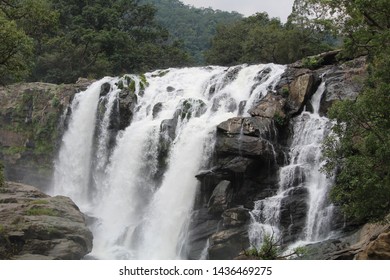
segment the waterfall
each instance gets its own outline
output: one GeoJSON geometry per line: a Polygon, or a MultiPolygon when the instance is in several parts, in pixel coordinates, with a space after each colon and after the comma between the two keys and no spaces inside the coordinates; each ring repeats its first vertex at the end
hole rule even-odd
{"type": "Polygon", "coordinates": [[[332,217],[333,207],[328,200],[328,192],[333,183],[332,179],[325,176],[320,170],[323,163],[321,157],[321,145],[323,140],[330,132],[331,124],[330,120],[325,117],[319,115],[320,103],[322,95],[325,89],[325,83],[322,82],[312,97],[311,102],[313,112],[304,111],[293,120],[293,137],[289,154],[289,164],[279,168],[279,187],[276,195],[255,202],[255,206],[251,213],[251,223],[249,231],[249,236],[251,245],[259,248],[266,233],[273,237],[276,242],[283,241],[284,235],[289,234],[289,229],[285,229],[283,234],[280,225],[282,203],[288,196],[298,190],[307,194],[307,211],[305,226],[301,233],[299,244],[309,243],[326,239],[330,234],[330,224],[332,217]]]}
{"type": "Polygon", "coordinates": [[[71,197],[81,207],[87,203],[88,197],[90,174],[90,170],[92,158],[93,138],[95,128],[97,108],[99,100],[100,89],[103,84],[112,80],[111,78],[105,78],[92,84],[87,90],[77,94],[74,98],[71,109],[72,113],[68,128],[63,137],[58,157],[55,163],[54,183],[53,194],[62,194],[71,197]]]}
{"type": "MultiPolygon", "coordinates": [[[[94,222],[91,226],[94,236],[94,245],[91,257],[102,259],[185,259],[187,255],[188,228],[199,183],[195,177],[198,172],[207,167],[215,141],[217,125],[231,117],[248,116],[247,110],[272,90],[285,70],[284,66],[269,64],[265,65],[243,65],[232,67],[204,67],[160,70],[148,73],[144,76],[126,75],[121,78],[105,78],[92,84],[86,91],[76,94],[71,107],[72,112],[55,165],[53,193],[70,196],[94,222]],[[113,119],[118,113],[118,104],[122,88],[126,88],[136,96],[132,119],[129,126],[115,134],[115,142],[110,131],[113,119]],[[102,85],[109,83],[110,89],[105,96],[100,96],[102,85]]],[[[259,244],[264,233],[282,236],[282,230],[279,226],[281,204],[292,189],[300,187],[308,190],[308,213],[304,235],[305,240],[316,240],[324,237],[328,231],[325,217],[331,218],[331,205],[324,199],[330,181],[318,172],[321,165],[319,146],[329,126],[328,120],[318,115],[319,101],[324,90],[322,85],[312,99],[314,113],[304,112],[293,121],[294,137],[290,153],[290,163],[280,169],[279,190],[276,195],[255,203],[249,234],[253,244],[259,244]]]]}

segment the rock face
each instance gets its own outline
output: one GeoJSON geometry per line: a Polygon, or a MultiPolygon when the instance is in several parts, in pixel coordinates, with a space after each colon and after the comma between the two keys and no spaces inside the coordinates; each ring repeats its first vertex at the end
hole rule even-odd
{"type": "Polygon", "coordinates": [[[52,172],[52,162],[57,143],[59,138],[66,126],[66,117],[70,115],[71,111],[69,107],[75,93],[86,89],[92,82],[85,79],[80,79],[76,84],[68,85],[58,85],[43,83],[27,83],[10,85],[5,87],[0,87],[0,159],[5,163],[5,171],[6,177],[10,180],[23,182],[39,186],[43,189],[49,184],[49,179],[52,172]]]}
{"type": "Polygon", "coordinates": [[[8,182],[4,187],[0,188],[0,259],[81,259],[92,250],[92,234],[86,225],[84,217],[77,207],[69,198],[62,196],[51,197],[30,186],[8,182]]]}

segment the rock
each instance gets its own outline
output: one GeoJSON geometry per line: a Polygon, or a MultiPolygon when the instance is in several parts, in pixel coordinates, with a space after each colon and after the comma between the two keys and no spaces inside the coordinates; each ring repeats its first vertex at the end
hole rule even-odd
{"type": "Polygon", "coordinates": [[[248,231],[248,227],[240,227],[238,228],[233,228],[220,231],[214,234],[210,238],[210,245],[208,249],[208,253],[209,259],[214,260],[226,260],[233,259],[238,256],[241,251],[249,247],[248,231]]]}
{"type": "Polygon", "coordinates": [[[216,142],[215,149],[217,154],[224,155],[234,155],[246,157],[260,157],[265,160],[274,159],[275,155],[274,152],[274,148],[270,142],[270,141],[260,138],[244,135],[233,137],[218,137],[216,142]]]}
{"type": "Polygon", "coordinates": [[[64,113],[72,111],[69,108],[75,94],[80,91],[85,89],[93,81],[84,79],[79,80],[77,84],[66,84],[58,85],[38,82],[34,83],[21,83],[9,85],[0,88],[0,158],[4,162],[5,168],[5,174],[8,179],[35,185],[45,190],[50,185],[52,172],[51,168],[57,145],[66,125],[69,116],[64,113]]]}
{"type": "Polygon", "coordinates": [[[129,126],[132,120],[134,114],[134,110],[137,103],[137,95],[132,92],[127,88],[124,88],[119,94],[119,125],[118,129],[123,130],[129,126]]]}
{"type": "Polygon", "coordinates": [[[163,107],[163,104],[160,102],[156,103],[153,107],[152,112],[152,114],[154,120],[161,111],[163,107]]]}
{"type": "Polygon", "coordinates": [[[338,100],[354,100],[363,89],[365,78],[368,76],[366,57],[361,57],[342,64],[338,66],[334,66],[324,73],[323,80],[325,83],[325,90],[323,96],[321,100],[320,110],[320,114],[325,115],[334,102],[338,100]]]}
{"type": "Polygon", "coordinates": [[[381,233],[365,247],[362,252],[358,253],[355,259],[362,260],[362,259],[367,260],[390,260],[390,229],[387,229],[387,231],[381,233]]]}
{"type": "Polygon", "coordinates": [[[236,208],[231,208],[226,210],[222,213],[223,223],[224,228],[229,228],[242,226],[246,224],[247,224],[250,219],[249,209],[241,208],[243,207],[240,207],[236,208]]]}
{"type": "Polygon", "coordinates": [[[100,91],[100,97],[105,96],[110,92],[111,88],[111,87],[110,83],[106,82],[107,83],[102,84],[100,91]]]}
{"type": "Polygon", "coordinates": [[[217,131],[229,135],[243,135],[259,137],[270,140],[275,140],[277,133],[276,129],[272,120],[268,118],[258,117],[242,118],[244,117],[236,117],[226,120],[228,121],[223,122],[217,126],[217,131]]]}
{"type": "Polygon", "coordinates": [[[302,111],[304,106],[309,99],[316,90],[318,85],[318,80],[315,75],[311,73],[307,73],[296,77],[289,86],[289,93],[287,101],[288,112],[292,115],[298,114],[302,111]]]}
{"type": "Polygon", "coordinates": [[[167,92],[171,92],[175,91],[175,88],[171,86],[169,86],[166,88],[167,92]]]}
{"type": "Polygon", "coordinates": [[[286,103],[286,101],[283,97],[275,95],[268,93],[264,98],[260,100],[258,104],[248,111],[248,112],[252,117],[256,117],[273,118],[276,116],[283,118],[287,117],[284,111],[284,107],[286,103]]]}
{"type": "Polygon", "coordinates": [[[21,184],[8,182],[0,191],[0,258],[3,259],[81,259],[92,250],[92,234],[86,225],[84,217],[78,208],[69,198],[62,196],[51,197],[41,192],[34,187],[21,184]]]}
{"type": "Polygon", "coordinates": [[[280,218],[280,225],[282,229],[283,233],[283,242],[288,243],[298,239],[299,235],[303,233],[302,232],[306,224],[307,204],[307,198],[308,194],[307,189],[302,187],[292,189],[281,201],[280,218]]]}
{"type": "Polygon", "coordinates": [[[202,209],[195,210],[192,216],[191,226],[189,232],[188,243],[190,244],[188,250],[189,253],[188,258],[192,260],[199,259],[204,251],[207,244],[208,238],[218,230],[219,220],[209,213],[207,208],[200,208],[202,209]]]}
{"type": "Polygon", "coordinates": [[[221,181],[215,188],[212,194],[208,203],[208,209],[209,213],[215,214],[219,214],[221,213],[228,208],[232,198],[232,193],[231,182],[224,180],[226,181],[221,181]]]}
{"type": "Polygon", "coordinates": [[[238,115],[241,116],[245,113],[244,112],[247,102],[248,101],[244,100],[239,103],[239,108],[238,115]]]}

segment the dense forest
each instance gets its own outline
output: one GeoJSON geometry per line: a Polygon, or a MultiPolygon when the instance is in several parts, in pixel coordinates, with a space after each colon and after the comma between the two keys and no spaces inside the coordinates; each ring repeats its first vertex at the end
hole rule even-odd
{"type": "MultiPolygon", "coordinates": [[[[41,81],[59,83],[75,82],[79,77],[97,78],[102,76],[142,72],[158,68],[191,66],[203,63],[225,65],[232,65],[240,63],[290,63],[308,56],[336,48],[343,48],[340,58],[367,55],[369,63],[369,75],[363,92],[357,99],[338,103],[331,109],[330,116],[337,121],[333,134],[324,145],[324,153],[328,163],[323,169],[331,176],[336,175],[336,184],[332,192],[333,201],[343,206],[346,214],[359,220],[383,220],[390,211],[390,16],[390,2],[386,0],[296,0],[291,14],[286,24],[261,12],[245,19],[237,13],[229,13],[207,9],[196,9],[175,0],[158,1],[114,0],[66,0],[0,0],[0,84],[7,84],[19,81],[41,81]]],[[[316,65],[316,61],[308,60],[310,66],[316,65]]]]}
{"type": "Polygon", "coordinates": [[[214,10],[210,8],[197,8],[186,5],[178,0],[141,0],[140,3],[145,4],[151,4],[157,8],[156,17],[156,21],[162,26],[168,30],[173,39],[183,42],[184,49],[190,54],[193,59],[193,62],[198,65],[204,63],[203,52],[210,48],[212,38],[216,35],[217,26],[224,25],[239,21],[244,17],[236,12],[227,12],[218,10],[214,10]]]}

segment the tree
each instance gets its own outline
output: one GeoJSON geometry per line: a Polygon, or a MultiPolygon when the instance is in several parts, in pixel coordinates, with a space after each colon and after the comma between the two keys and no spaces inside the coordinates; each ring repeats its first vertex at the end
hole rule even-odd
{"type": "Polygon", "coordinates": [[[205,52],[206,62],[214,64],[231,65],[239,63],[275,63],[284,64],[294,62],[301,58],[331,49],[330,44],[325,41],[325,33],[303,26],[299,26],[291,22],[283,25],[278,18],[269,18],[268,13],[257,13],[257,14],[230,25],[221,26],[217,29],[217,33],[212,42],[212,46],[209,50],[205,52]]]}
{"type": "Polygon", "coordinates": [[[188,56],[178,48],[179,46],[168,41],[168,33],[156,23],[154,19],[155,9],[149,5],[138,5],[138,1],[134,0],[87,1],[69,0],[52,0],[52,8],[59,13],[59,31],[47,41],[39,58],[32,79],[58,83],[67,82],[74,82],[80,77],[98,78],[107,75],[118,75],[126,73],[142,72],[167,65],[171,60],[178,64],[169,66],[178,66],[188,61],[188,56]]]}
{"type": "Polygon", "coordinates": [[[7,19],[0,10],[0,42],[1,40],[0,49],[0,83],[4,84],[17,81],[27,76],[31,67],[31,62],[33,51],[33,44],[32,39],[27,36],[25,32],[18,27],[15,21],[7,19]]]}

